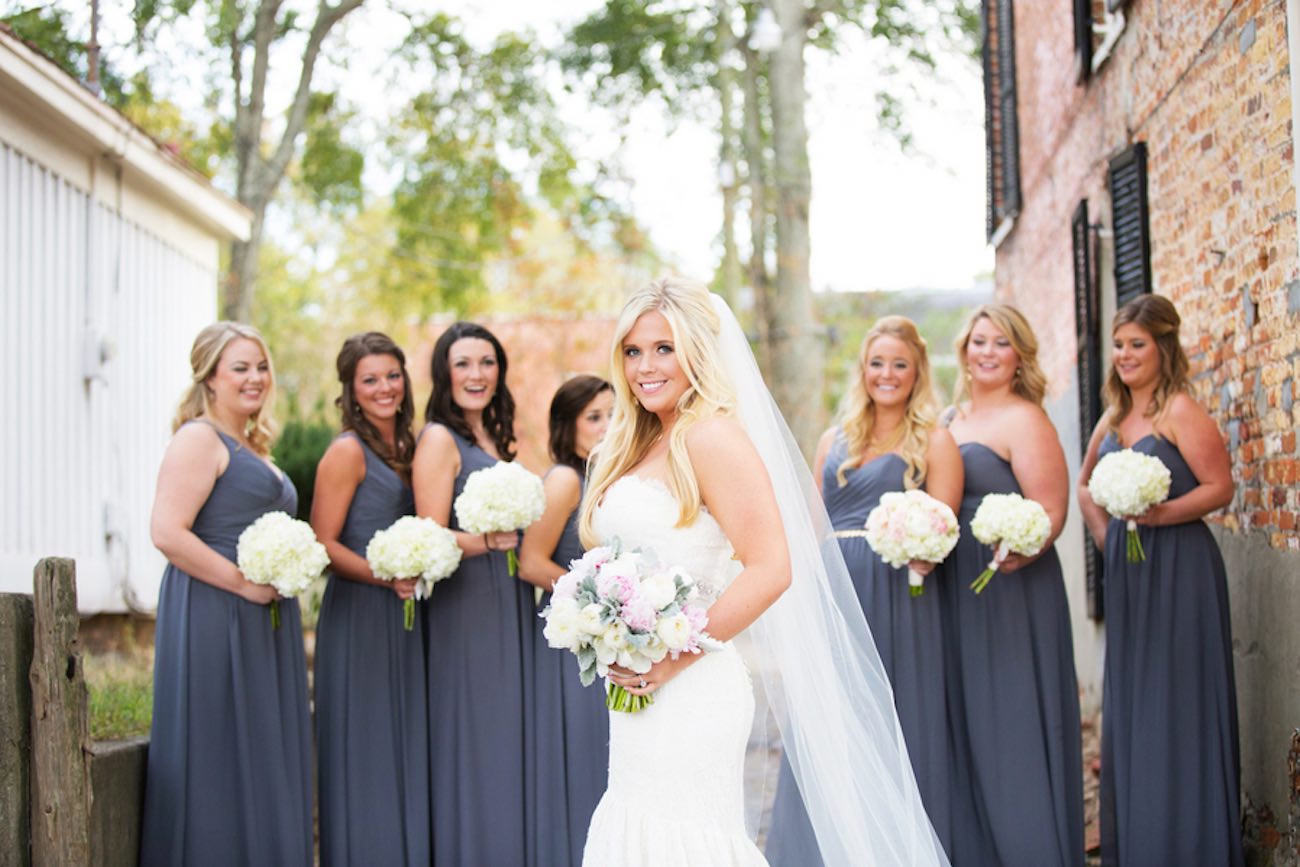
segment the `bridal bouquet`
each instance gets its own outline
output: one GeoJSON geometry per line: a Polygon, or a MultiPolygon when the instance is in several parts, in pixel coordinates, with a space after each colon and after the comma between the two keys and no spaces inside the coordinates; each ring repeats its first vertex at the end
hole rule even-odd
{"type": "Polygon", "coordinates": [[[1113,517],[1125,520],[1127,525],[1126,553],[1128,562],[1139,562],[1147,559],[1136,528],[1135,517],[1144,513],[1152,506],[1167,499],[1171,483],[1170,470],[1157,458],[1127,448],[1107,454],[1099,460],[1088,482],[1089,493],[1096,504],[1104,509],[1113,517]]]}
{"type": "Polygon", "coordinates": [[[450,575],[460,563],[462,553],[453,533],[431,519],[408,515],[400,518],[387,528],[376,532],[367,545],[366,559],[375,578],[389,581],[408,578],[423,579],[416,585],[415,596],[404,601],[404,628],[409,632],[414,626],[415,600],[428,598],[434,583],[450,575]]]}
{"type": "MultiPolygon", "coordinates": [[[[902,492],[894,491],[883,494],[879,503],[869,514],[865,526],[865,535],[870,548],[892,567],[899,568],[914,560],[938,563],[945,559],[955,545],[959,534],[958,522],[950,507],[921,490],[914,489],[902,492]]],[[[924,593],[924,576],[908,568],[909,595],[918,596],[924,593]]]]}
{"type": "MultiPolygon", "coordinates": [[[[522,530],[541,518],[545,505],[544,489],[541,479],[518,463],[502,461],[471,473],[467,479],[463,491],[453,502],[457,522],[465,532],[477,534],[522,530]]],[[[507,552],[509,575],[516,576],[518,565],[516,552],[512,549],[507,552]]]]}
{"type": "MultiPolygon", "coordinates": [[[[283,598],[294,597],[305,591],[330,563],[325,547],[318,541],[312,528],[306,523],[280,511],[265,513],[241,532],[237,544],[237,565],[246,579],[256,584],[273,586],[283,598]]],[[[279,600],[272,600],[270,607],[273,628],[280,628],[279,600]]]]}
{"type": "Polygon", "coordinates": [[[1051,532],[1050,518],[1041,504],[1014,493],[991,493],[984,496],[971,521],[971,534],[980,542],[994,547],[994,558],[969,586],[978,594],[985,588],[1008,554],[1013,552],[1032,557],[1042,550],[1051,532]]]}
{"type": "MultiPolygon", "coordinates": [[[[624,550],[616,538],[610,546],[595,548],[571,563],[571,570],[556,581],[550,604],[541,616],[547,620],[543,633],[551,648],[569,650],[577,656],[582,684],[590,685],[597,675],[605,676],[611,664],[642,674],[667,656],[677,659],[680,655],[720,649],[722,645],[705,632],[708,619],[694,580],[679,569],[662,565],[644,550],[624,550]]],[[[653,703],[653,696],[635,696],[610,682],[605,703],[612,711],[635,712],[653,703]]]]}

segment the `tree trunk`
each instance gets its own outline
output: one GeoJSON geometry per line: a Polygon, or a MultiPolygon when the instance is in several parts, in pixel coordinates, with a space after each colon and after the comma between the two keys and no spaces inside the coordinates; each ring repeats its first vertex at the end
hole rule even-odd
{"type": "Polygon", "coordinates": [[[810,456],[823,424],[823,345],[813,317],[809,264],[810,248],[808,218],[811,189],[805,109],[806,98],[804,57],[807,27],[804,18],[804,4],[798,0],[770,0],[782,33],[781,43],[770,59],[769,82],[772,106],[775,185],[777,189],[777,263],[776,288],[771,309],[772,375],[774,396],[801,447],[810,456]]]}
{"type": "Polygon", "coordinates": [[[750,256],[748,265],[749,279],[753,293],[754,313],[753,322],[758,335],[757,358],[763,373],[771,375],[772,354],[769,337],[771,284],[766,261],[769,244],[769,200],[764,129],[764,105],[761,92],[763,62],[756,52],[745,46],[743,123],[743,145],[746,168],[746,183],[749,195],[750,256]]]}
{"type": "Polygon", "coordinates": [[[228,270],[223,280],[221,306],[221,318],[246,323],[250,321],[255,282],[257,277],[259,251],[262,240],[266,205],[253,210],[249,239],[245,241],[234,241],[231,245],[231,253],[228,270]]]}
{"type": "Polygon", "coordinates": [[[719,178],[723,200],[723,256],[718,283],[721,294],[734,311],[737,304],[737,294],[742,278],[735,223],[738,197],[736,131],[734,108],[734,100],[737,84],[736,71],[731,65],[731,56],[735,49],[736,41],[730,18],[732,9],[731,0],[718,0],[718,31],[716,41],[717,51],[721,146],[720,151],[719,178]]]}
{"type": "Polygon", "coordinates": [[[37,564],[34,577],[34,647],[30,677],[32,696],[32,774],[31,829],[32,863],[36,866],[79,867],[90,864],[90,819],[91,801],[88,705],[79,646],[74,560],[48,557],[37,564]]]}

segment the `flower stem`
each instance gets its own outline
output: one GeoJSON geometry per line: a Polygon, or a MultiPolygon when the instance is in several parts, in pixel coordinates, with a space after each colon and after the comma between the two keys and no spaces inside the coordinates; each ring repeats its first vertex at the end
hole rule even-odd
{"type": "Polygon", "coordinates": [[[279,606],[279,600],[272,600],[270,603],[270,608],[271,620],[273,628],[277,630],[280,628],[281,620],[279,606]]]}
{"type": "Polygon", "coordinates": [[[508,573],[511,577],[515,577],[518,572],[518,556],[514,548],[507,551],[507,557],[508,573]]]}
{"type": "Polygon", "coordinates": [[[621,686],[610,683],[607,690],[606,707],[612,711],[630,713],[634,713],[653,704],[654,700],[652,695],[639,696],[631,693],[621,686]]]}
{"type": "Polygon", "coordinates": [[[404,628],[407,631],[412,631],[415,617],[415,602],[414,598],[409,598],[404,601],[404,618],[403,616],[404,628]]]}

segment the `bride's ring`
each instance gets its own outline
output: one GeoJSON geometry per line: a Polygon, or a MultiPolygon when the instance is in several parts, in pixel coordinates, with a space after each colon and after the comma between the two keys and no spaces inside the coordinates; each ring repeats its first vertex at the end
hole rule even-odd
{"type": "Polygon", "coordinates": [[[639,688],[646,688],[648,684],[644,677],[640,677],[639,682],[639,688]]]}

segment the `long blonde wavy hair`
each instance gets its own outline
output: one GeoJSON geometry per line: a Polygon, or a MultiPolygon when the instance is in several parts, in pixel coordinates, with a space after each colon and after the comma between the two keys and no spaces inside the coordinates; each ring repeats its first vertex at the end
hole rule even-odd
{"type": "Polygon", "coordinates": [[[874,447],[878,455],[895,450],[907,465],[904,481],[906,489],[916,488],[924,483],[927,470],[926,454],[929,442],[929,431],[934,427],[936,408],[926,344],[911,320],[903,316],[892,315],[880,318],[863,339],[856,370],[847,393],[841,418],[841,426],[847,445],[847,458],[837,467],[836,478],[841,486],[845,485],[847,472],[862,465],[870,448],[874,447]],[[904,343],[912,354],[916,373],[902,423],[884,439],[875,441],[876,408],[865,386],[865,369],[872,344],[882,336],[892,337],[904,343]]]}
{"type": "Polygon", "coordinates": [[[212,414],[212,394],[206,383],[216,370],[222,354],[230,343],[240,338],[254,341],[264,354],[268,367],[268,384],[261,409],[250,417],[244,434],[252,450],[264,457],[268,455],[278,429],[271,412],[275,397],[275,377],[269,350],[261,334],[253,326],[231,321],[220,321],[204,327],[195,338],[190,355],[192,375],[191,382],[181,400],[173,420],[173,432],[188,421],[212,414]]]}
{"type": "MultiPolygon", "coordinates": [[[[1116,312],[1112,326],[1112,333],[1124,324],[1133,323],[1148,332],[1156,344],[1160,358],[1160,376],[1145,413],[1146,417],[1158,418],[1176,393],[1189,391],[1189,361],[1182,347],[1179,335],[1181,319],[1174,304],[1168,298],[1158,295],[1143,295],[1127,303],[1116,312]]],[[[1119,424],[1131,413],[1133,405],[1131,392],[1119,377],[1117,370],[1112,364],[1103,388],[1103,397],[1110,411],[1109,428],[1119,440],[1119,424]]]]}
{"type": "Polygon", "coordinates": [[[719,340],[720,323],[705,285],[679,277],[661,278],[634,292],[625,304],[617,324],[611,347],[611,379],[615,394],[614,409],[607,434],[590,458],[588,486],[580,519],[580,537],[587,548],[599,543],[592,526],[594,510],[612,484],[638,464],[662,434],[662,424],[656,415],[644,409],[635,396],[624,372],[623,340],[641,316],[652,311],[663,315],[671,330],[675,357],[690,384],[677,402],[677,418],[669,434],[668,487],[679,504],[678,527],[694,522],[703,502],[686,446],[686,435],[691,426],[701,419],[734,414],[735,390],[721,366],[719,340]]]}
{"type": "Polygon", "coordinates": [[[1018,309],[1008,304],[994,303],[980,306],[971,313],[954,342],[958,365],[953,404],[959,409],[969,395],[967,350],[972,331],[980,319],[987,319],[1005,335],[1019,359],[1020,366],[1012,381],[1012,392],[1041,408],[1047,389],[1047,380],[1038,361],[1038,342],[1031,325],[1018,309]]]}

